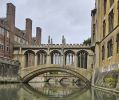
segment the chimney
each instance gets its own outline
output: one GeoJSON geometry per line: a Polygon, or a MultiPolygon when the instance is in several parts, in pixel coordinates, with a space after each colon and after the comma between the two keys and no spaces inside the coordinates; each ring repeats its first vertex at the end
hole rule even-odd
{"type": "Polygon", "coordinates": [[[16,7],[11,3],[7,3],[7,11],[6,15],[7,21],[7,26],[9,27],[10,31],[10,38],[9,51],[10,57],[13,57],[13,54],[12,56],[13,52],[13,47],[14,41],[13,37],[14,38],[15,24],[15,11],[16,7]]]}
{"type": "Polygon", "coordinates": [[[32,42],[32,20],[28,18],[26,20],[26,37],[28,41],[28,45],[29,43],[31,46],[32,42]]]}
{"type": "Polygon", "coordinates": [[[11,3],[7,3],[7,19],[8,23],[7,21],[8,26],[12,32],[13,30],[14,32],[15,24],[15,6],[11,3]]]}
{"type": "Polygon", "coordinates": [[[40,27],[36,27],[36,45],[40,45],[41,43],[41,31],[42,31],[40,27]]]}

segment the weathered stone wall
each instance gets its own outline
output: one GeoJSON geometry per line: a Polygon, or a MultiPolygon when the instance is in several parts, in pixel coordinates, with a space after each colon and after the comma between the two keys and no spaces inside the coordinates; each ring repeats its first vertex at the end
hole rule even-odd
{"type": "Polygon", "coordinates": [[[10,60],[6,59],[8,60],[4,59],[5,60],[1,59],[0,60],[0,82],[18,82],[18,76],[19,66],[19,62],[10,60]]]}
{"type": "Polygon", "coordinates": [[[119,91],[119,69],[117,69],[109,71],[101,72],[101,70],[97,69],[95,69],[92,80],[92,85],[106,88],[115,90],[119,91]]]}

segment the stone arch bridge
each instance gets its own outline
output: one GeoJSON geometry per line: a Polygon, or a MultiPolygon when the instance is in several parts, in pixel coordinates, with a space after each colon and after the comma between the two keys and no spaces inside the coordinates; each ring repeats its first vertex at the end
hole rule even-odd
{"type": "Polygon", "coordinates": [[[37,76],[46,72],[56,71],[65,72],[73,75],[81,79],[85,82],[90,82],[91,77],[91,73],[90,70],[93,66],[93,51],[92,51],[90,46],[75,44],[74,45],[70,44],[43,44],[36,46],[38,45],[33,46],[29,45],[15,45],[14,48],[14,58],[15,60],[19,60],[21,64],[20,71],[20,76],[22,80],[22,82],[28,82],[33,78],[37,76]]]}

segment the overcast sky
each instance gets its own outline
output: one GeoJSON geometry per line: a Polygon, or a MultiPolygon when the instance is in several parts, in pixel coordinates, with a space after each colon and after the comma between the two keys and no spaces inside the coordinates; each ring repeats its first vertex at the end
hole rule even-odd
{"type": "Polygon", "coordinates": [[[16,7],[16,26],[21,29],[24,29],[25,27],[25,18],[31,18],[33,21],[33,35],[34,37],[36,32],[34,28],[38,26],[42,28],[42,43],[47,43],[47,39],[49,34],[53,39],[53,43],[61,43],[61,39],[62,35],[64,35],[66,39],[67,43],[81,43],[91,35],[91,11],[94,7],[94,4],[95,0],[0,0],[0,17],[4,17],[6,14],[6,3],[8,2],[12,2],[16,7]]]}

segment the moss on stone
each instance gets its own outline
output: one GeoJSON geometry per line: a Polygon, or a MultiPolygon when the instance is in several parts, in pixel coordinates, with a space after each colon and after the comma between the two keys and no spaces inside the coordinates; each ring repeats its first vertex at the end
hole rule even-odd
{"type": "Polygon", "coordinates": [[[118,78],[108,77],[104,79],[104,84],[105,82],[106,87],[113,88],[115,88],[118,80],[116,79],[118,78]]]}

